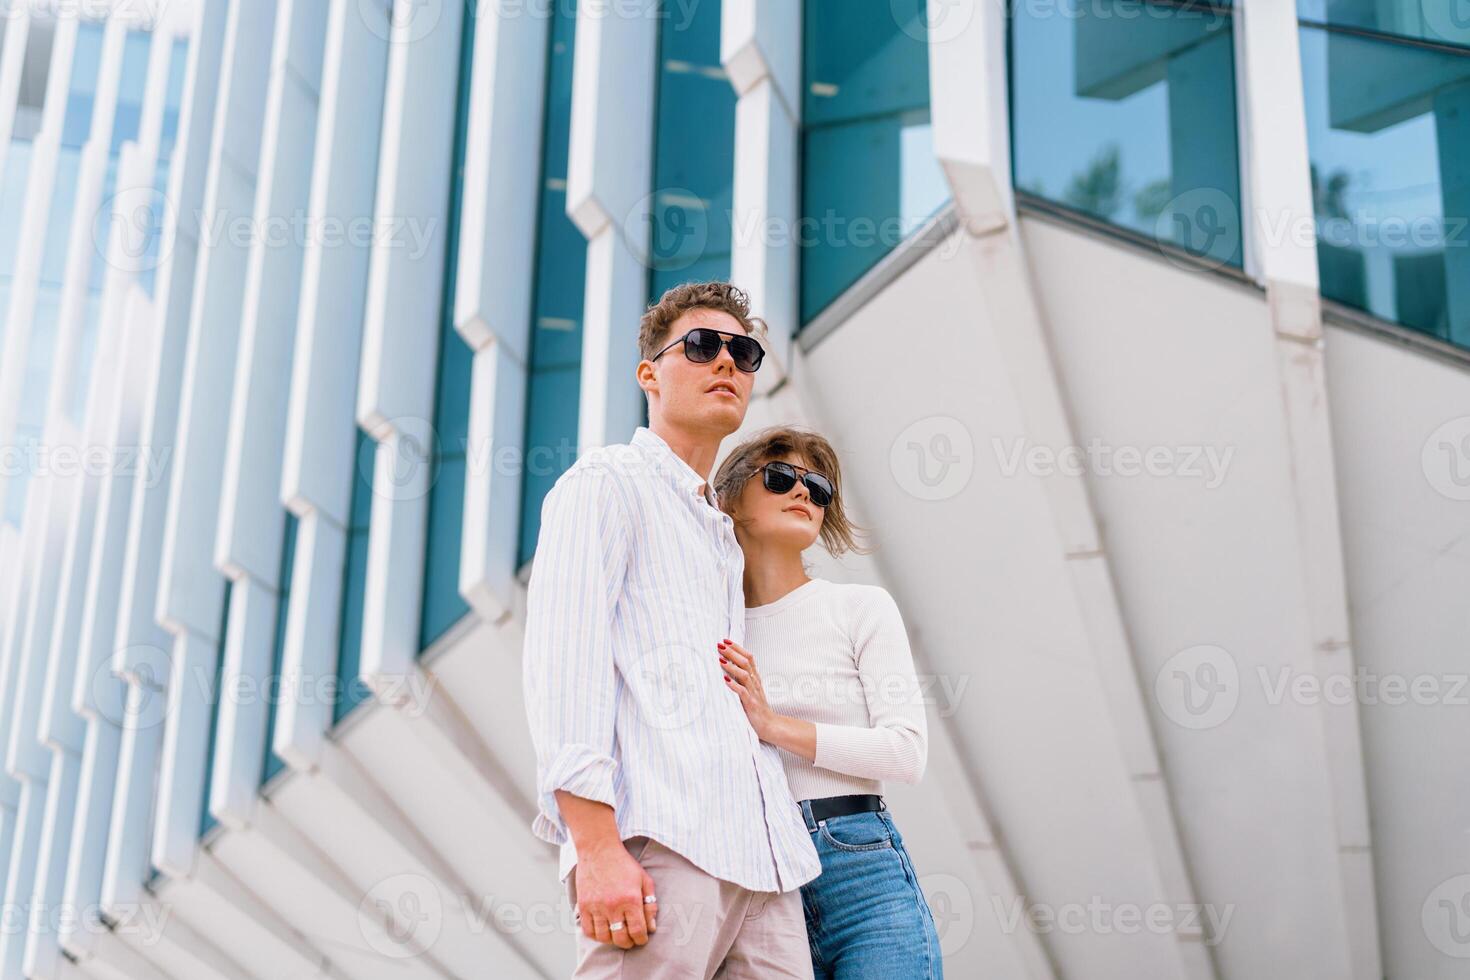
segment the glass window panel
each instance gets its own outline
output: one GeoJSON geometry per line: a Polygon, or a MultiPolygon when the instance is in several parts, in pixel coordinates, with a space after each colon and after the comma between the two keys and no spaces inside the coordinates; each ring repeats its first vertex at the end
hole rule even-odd
{"type": "Polygon", "coordinates": [[[74,55],[61,141],[63,147],[79,148],[84,143],[90,128],[94,101],[96,95],[103,37],[103,25],[89,22],[79,26],[74,55]]]}
{"type": "Polygon", "coordinates": [[[54,21],[33,14],[26,39],[26,49],[23,57],[17,108],[12,130],[12,140],[31,141],[40,127],[49,74],[55,29],[54,21]]]}
{"type": "Polygon", "coordinates": [[[1304,26],[1300,33],[1322,296],[1470,348],[1470,123],[1470,57],[1389,39],[1380,39],[1304,26]]]}
{"type": "Polygon", "coordinates": [[[360,678],[361,641],[371,514],[374,493],[372,483],[376,442],[358,429],[354,457],[354,475],[343,582],[337,672],[337,694],[333,717],[334,724],[339,722],[358,705],[369,698],[370,691],[360,678]]]}
{"type": "Polygon", "coordinates": [[[797,231],[802,256],[801,319],[810,320],[915,230],[950,198],[948,186],[933,154],[930,128],[928,50],[924,0],[805,0],[803,118],[802,224],[797,231]]]}
{"type": "Polygon", "coordinates": [[[1470,47],[1470,10],[1459,0],[1298,0],[1298,12],[1303,21],[1354,28],[1440,43],[1470,47]]]}
{"type": "Polygon", "coordinates": [[[175,40],[170,58],[169,75],[161,124],[159,148],[145,228],[146,239],[143,245],[143,258],[138,276],[139,283],[151,298],[154,294],[167,209],[166,205],[173,153],[176,143],[188,54],[188,40],[175,40]]]}
{"type": "Polygon", "coordinates": [[[1061,0],[1065,15],[1020,4],[1012,23],[1012,125],[1014,180],[1019,190],[1193,253],[1211,262],[1242,266],[1242,240],[1231,12],[1218,6],[1141,3],[1137,0],[1061,0]]]}
{"type": "Polygon", "coordinates": [[[652,217],[650,297],[656,300],[666,289],[687,281],[728,280],[730,267],[731,219],[733,208],[734,135],[736,95],[720,63],[721,3],[711,2],[697,4],[688,20],[673,15],[672,4],[665,4],[661,20],[652,217]]]}
{"type": "Polygon", "coordinates": [[[433,451],[424,586],[420,628],[420,651],[424,650],[470,610],[458,589],[465,488],[464,475],[473,356],[452,322],[456,287],[464,162],[474,34],[473,12],[469,9],[462,35],[446,245],[446,259],[440,309],[440,349],[436,396],[435,426],[437,437],[433,451]]]}
{"type": "Polygon", "coordinates": [[[529,376],[519,563],[529,561],[539,532],[541,503],[555,481],[575,459],[585,276],[586,241],[565,213],[572,75],[576,19],[575,4],[555,4],[550,32],[542,158],[542,186],[537,229],[536,273],[529,376]]]}
{"type": "Polygon", "coordinates": [[[268,709],[262,778],[262,785],[285,768],[285,762],[271,750],[281,694],[281,684],[286,630],[289,612],[299,519],[293,514],[287,513],[285,520],[281,566],[278,580],[280,584],[271,665],[264,689],[267,699],[268,709]]]}
{"type": "Polygon", "coordinates": [[[209,801],[217,739],[218,716],[221,703],[221,677],[225,656],[232,588],[232,582],[226,581],[224,588],[224,597],[217,646],[217,656],[213,681],[210,691],[210,721],[206,744],[205,768],[201,806],[200,837],[208,833],[218,822],[210,811],[209,801]]]}
{"type": "MultiPolygon", "coordinates": [[[[115,192],[122,142],[137,139],[152,34],[141,31],[129,31],[125,38],[118,96],[100,204],[93,230],[93,242],[107,242],[112,199],[115,192]]],[[[79,421],[84,418],[90,387],[90,372],[94,359],[100,322],[100,300],[108,266],[105,247],[93,248],[88,280],[88,298],[78,344],[67,409],[72,418],[79,421]]]]}

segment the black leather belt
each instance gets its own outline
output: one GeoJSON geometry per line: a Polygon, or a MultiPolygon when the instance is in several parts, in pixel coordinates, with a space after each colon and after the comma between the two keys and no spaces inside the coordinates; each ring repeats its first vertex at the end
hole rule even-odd
{"type": "Polygon", "coordinates": [[[865,812],[878,811],[886,808],[880,795],[846,795],[833,797],[814,799],[809,801],[813,819],[818,822],[836,817],[865,812]]]}

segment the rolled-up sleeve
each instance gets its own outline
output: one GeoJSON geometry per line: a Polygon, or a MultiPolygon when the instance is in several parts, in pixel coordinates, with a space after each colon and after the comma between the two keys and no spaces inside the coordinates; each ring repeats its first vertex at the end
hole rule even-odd
{"type": "Polygon", "coordinates": [[[532,828],[537,837],[555,844],[564,844],[569,835],[554,793],[559,790],[614,806],[618,764],[613,754],[618,683],[612,637],[614,609],[628,558],[629,539],[624,511],[607,472],[585,464],[567,472],[544,498],[540,532],[529,585],[524,644],[523,690],[537,761],[537,812],[532,828]]]}

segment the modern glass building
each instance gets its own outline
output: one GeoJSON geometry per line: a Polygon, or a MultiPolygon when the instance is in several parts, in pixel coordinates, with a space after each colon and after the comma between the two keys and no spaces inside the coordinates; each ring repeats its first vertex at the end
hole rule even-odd
{"type": "Polygon", "coordinates": [[[1451,978],[1470,955],[1470,785],[1462,772],[1470,458],[1470,13],[1452,0],[738,0],[503,3],[408,0],[210,0],[70,5],[36,1],[0,15],[0,935],[0,980],[557,977],[573,971],[576,929],[552,851],[529,833],[539,790],[521,694],[521,630],[545,495],[581,453],[630,438],[647,413],[633,376],[638,315],[673,284],[730,278],[769,325],[767,358],[742,432],[786,422],[822,430],[843,454],[844,492],[877,546],[870,557],[812,555],[813,575],[885,585],[901,605],[930,708],[928,770],[919,785],[885,787],[938,925],[948,975],[1032,978],[1451,978]]]}

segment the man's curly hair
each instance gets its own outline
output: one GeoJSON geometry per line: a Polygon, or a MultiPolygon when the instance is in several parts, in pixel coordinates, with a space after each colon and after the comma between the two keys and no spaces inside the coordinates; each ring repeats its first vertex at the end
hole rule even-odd
{"type": "Polygon", "coordinates": [[[748,296],[743,290],[727,282],[710,281],[679,284],[665,291],[658,301],[647,309],[640,322],[639,341],[640,356],[649,361],[672,339],[668,335],[673,324],[687,312],[697,309],[708,309],[726,313],[735,319],[748,334],[762,338],[766,331],[766,324],[759,318],[750,315],[748,296]]]}

